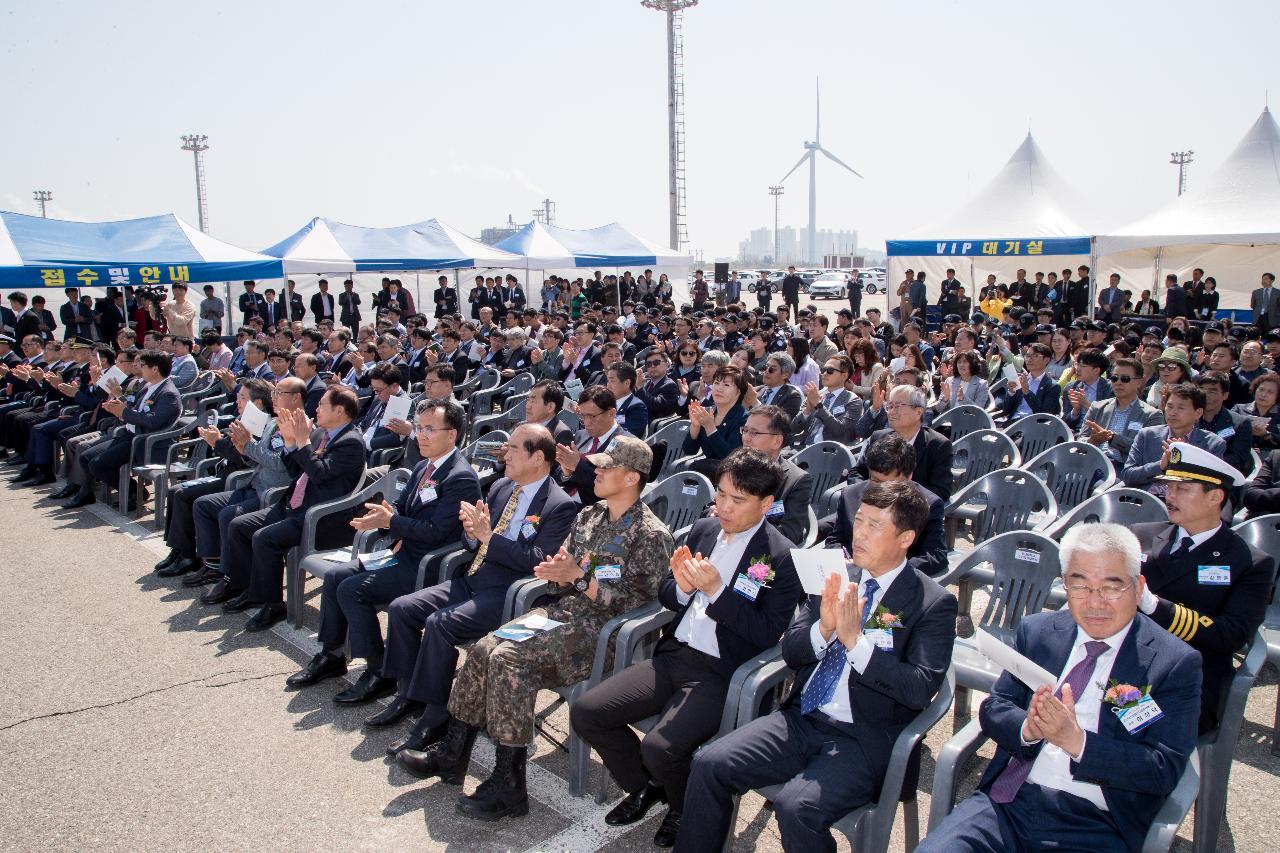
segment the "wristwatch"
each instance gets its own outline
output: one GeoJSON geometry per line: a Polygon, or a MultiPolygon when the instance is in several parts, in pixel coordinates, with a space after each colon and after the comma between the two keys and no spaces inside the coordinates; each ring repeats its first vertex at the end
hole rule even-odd
{"type": "Polygon", "coordinates": [[[585,574],[581,577],[573,582],[573,588],[579,593],[585,593],[589,587],[591,580],[591,575],[585,574]]]}

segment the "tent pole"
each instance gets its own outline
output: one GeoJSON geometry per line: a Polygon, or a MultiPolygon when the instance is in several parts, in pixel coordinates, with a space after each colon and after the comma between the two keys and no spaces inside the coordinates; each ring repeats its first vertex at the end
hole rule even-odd
{"type": "Polygon", "coordinates": [[[420,273],[415,271],[415,280],[416,302],[415,307],[418,308],[418,312],[421,313],[421,306],[423,306],[420,279],[420,273]]]}
{"type": "Polygon", "coordinates": [[[1091,311],[1095,303],[1096,297],[1098,290],[1098,278],[1100,271],[1097,266],[1096,237],[1090,237],[1090,273],[1089,308],[1087,312],[1091,311]]]}
{"type": "Polygon", "coordinates": [[[231,289],[231,282],[224,282],[225,296],[224,318],[220,323],[219,334],[225,334],[235,328],[233,323],[228,322],[233,316],[232,312],[231,289]],[[222,331],[224,322],[229,326],[227,332],[222,331]]]}
{"type": "Polygon", "coordinates": [[[1162,281],[1161,273],[1162,271],[1162,261],[1163,247],[1158,247],[1156,253],[1153,276],[1152,287],[1153,300],[1158,304],[1160,303],[1160,292],[1159,288],[1162,281]]]}

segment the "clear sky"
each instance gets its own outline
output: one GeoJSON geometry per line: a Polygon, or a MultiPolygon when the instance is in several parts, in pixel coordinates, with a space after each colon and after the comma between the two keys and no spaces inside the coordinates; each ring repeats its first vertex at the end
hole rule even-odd
{"type": "MultiPolygon", "coordinates": [[[[75,219],[125,218],[171,211],[196,222],[191,155],[179,150],[181,133],[206,133],[211,233],[254,250],[275,242],[317,214],[361,225],[394,225],[437,216],[473,235],[514,215],[521,223],[544,196],[557,201],[559,225],[587,228],[615,220],[657,241],[667,235],[665,28],[662,16],[631,0],[349,2],[0,0],[0,71],[6,120],[0,139],[0,208],[34,213],[33,189],[53,190],[51,215],[75,219]]],[[[1194,148],[1191,184],[1221,161],[1261,112],[1267,90],[1280,102],[1280,1],[1224,2],[836,2],[832,0],[704,0],[685,15],[689,230],[692,247],[711,257],[733,254],[749,229],[773,223],[769,187],[795,163],[814,126],[813,78],[823,80],[822,144],[867,177],[862,180],[820,161],[818,227],[859,229],[862,244],[874,246],[942,216],[981,188],[1031,129],[1050,162],[1080,192],[1080,221],[1098,231],[1144,214],[1176,193],[1169,151],[1194,148]]],[[[781,222],[799,227],[807,220],[807,168],[786,183],[781,222]]]]}

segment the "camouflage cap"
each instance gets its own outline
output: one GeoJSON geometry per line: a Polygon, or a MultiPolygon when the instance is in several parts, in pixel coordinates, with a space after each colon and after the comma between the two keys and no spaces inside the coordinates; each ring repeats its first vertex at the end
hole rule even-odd
{"type": "Polygon", "coordinates": [[[587,460],[597,468],[624,467],[647,477],[651,469],[653,457],[652,449],[643,441],[633,436],[616,436],[601,452],[588,456],[587,460]]]}

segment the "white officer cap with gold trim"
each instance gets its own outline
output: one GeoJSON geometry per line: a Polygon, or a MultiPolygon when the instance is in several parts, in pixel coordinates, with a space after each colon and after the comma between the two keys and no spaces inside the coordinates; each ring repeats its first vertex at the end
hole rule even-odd
{"type": "Polygon", "coordinates": [[[1170,450],[1169,461],[1166,471],[1155,479],[1184,482],[1198,482],[1226,488],[1244,485],[1246,478],[1241,472],[1224,460],[1205,450],[1185,442],[1176,442],[1170,450]]]}

